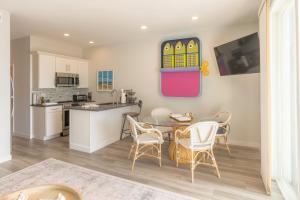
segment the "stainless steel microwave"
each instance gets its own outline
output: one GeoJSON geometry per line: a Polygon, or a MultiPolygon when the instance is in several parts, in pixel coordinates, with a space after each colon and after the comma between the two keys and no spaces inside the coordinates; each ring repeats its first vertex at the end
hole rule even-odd
{"type": "Polygon", "coordinates": [[[56,87],[75,87],[79,86],[79,74],[69,73],[56,73],[56,87]]]}

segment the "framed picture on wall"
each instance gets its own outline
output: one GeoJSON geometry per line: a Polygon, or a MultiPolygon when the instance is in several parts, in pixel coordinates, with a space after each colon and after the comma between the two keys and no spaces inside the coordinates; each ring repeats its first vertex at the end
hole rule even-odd
{"type": "Polygon", "coordinates": [[[112,91],[114,88],[114,74],[112,69],[105,69],[97,71],[97,91],[112,91]]]}

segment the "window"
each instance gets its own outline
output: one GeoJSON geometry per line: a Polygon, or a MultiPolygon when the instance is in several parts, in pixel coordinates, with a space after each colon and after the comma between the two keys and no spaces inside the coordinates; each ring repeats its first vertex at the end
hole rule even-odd
{"type": "Polygon", "coordinates": [[[297,132],[298,128],[297,117],[297,65],[297,58],[296,29],[296,14],[295,16],[296,5],[294,0],[278,0],[273,2],[271,9],[271,61],[272,113],[273,152],[273,177],[278,183],[286,199],[296,199],[298,194],[298,141],[297,132]]]}

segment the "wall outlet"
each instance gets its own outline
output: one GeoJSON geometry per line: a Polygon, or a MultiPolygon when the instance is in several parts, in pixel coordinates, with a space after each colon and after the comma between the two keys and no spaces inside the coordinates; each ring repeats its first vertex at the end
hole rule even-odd
{"type": "Polygon", "coordinates": [[[3,21],[3,15],[0,11],[0,23],[4,22],[3,21]]]}

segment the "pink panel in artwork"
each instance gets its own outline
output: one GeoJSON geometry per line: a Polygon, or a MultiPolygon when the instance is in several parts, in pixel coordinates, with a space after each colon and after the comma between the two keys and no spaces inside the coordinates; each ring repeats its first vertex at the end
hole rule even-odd
{"type": "Polygon", "coordinates": [[[161,72],[161,85],[162,93],[164,96],[183,97],[194,97],[199,95],[200,91],[200,71],[194,71],[190,72],[161,72]]]}

